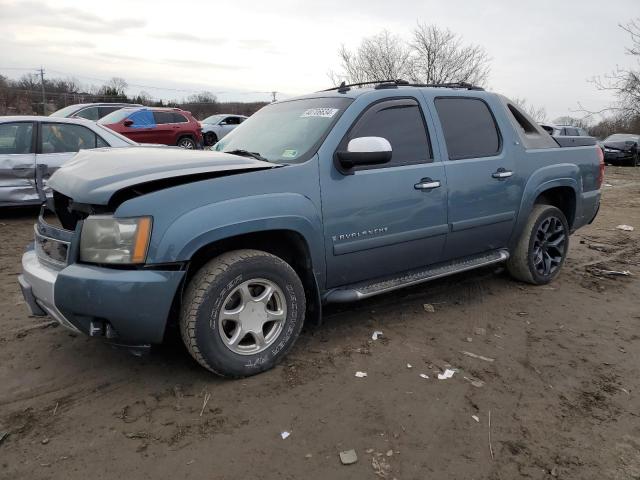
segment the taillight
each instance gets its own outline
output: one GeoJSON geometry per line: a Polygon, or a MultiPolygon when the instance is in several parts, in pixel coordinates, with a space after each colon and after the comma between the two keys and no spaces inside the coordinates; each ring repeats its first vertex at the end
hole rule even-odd
{"type": "Polygon", "coordinates": [[[598,184],[598,188],[602,188],[601,187],[604,181],[605,166],[604,157],[604,153],[602,149],[598,145],[596,148],[599,160],[599,167],[598,184]]]}

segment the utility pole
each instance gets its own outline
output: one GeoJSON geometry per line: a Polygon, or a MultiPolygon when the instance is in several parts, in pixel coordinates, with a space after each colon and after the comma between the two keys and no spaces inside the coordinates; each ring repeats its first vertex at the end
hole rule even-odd
{"type": "Polygon", "coordinates": [[[276,102],[277,100],[276,96],[278,92],[274,91],[271,92],[272,96],[272,102],[276,102]]]}
{"type": "Polygon", "coordinates": [[[46,98],[45,94],[44,75],[44,70],[42,66],[39,70],[41,79],[42,100],[43,108],[43,115],[46,115],[46,98]]]}

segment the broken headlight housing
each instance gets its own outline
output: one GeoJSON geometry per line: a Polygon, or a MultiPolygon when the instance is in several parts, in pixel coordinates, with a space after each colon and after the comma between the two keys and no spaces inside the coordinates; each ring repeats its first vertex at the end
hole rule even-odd
{"type": "Polygon", "coordinates": [[[108,264],[141,264],[145,262],[151,233],[152,217],[118,218],[108,215],[95,215],[87,217],[84,221],[82,228],[80,246],[80,260],[87,263],[108,264]]]}

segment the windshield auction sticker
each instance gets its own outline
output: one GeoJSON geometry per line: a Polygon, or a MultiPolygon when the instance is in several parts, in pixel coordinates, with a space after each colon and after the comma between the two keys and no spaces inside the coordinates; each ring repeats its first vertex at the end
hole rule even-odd
{"type": "Polygon", "coordinates": [[[300,118],[311,117],[318,117],[331,118],[340,110],[335,108],[311,108],[313,109],[308,109],[303,112],[300,118]]]}

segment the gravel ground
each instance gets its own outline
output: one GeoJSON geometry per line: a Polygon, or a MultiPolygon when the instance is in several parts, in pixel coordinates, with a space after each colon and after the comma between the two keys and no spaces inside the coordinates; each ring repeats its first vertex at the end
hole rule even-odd
{"type": "Polygon", "coordinates": [[[0,479],[192,478],[197,479],[487,479],[640,479],[640,169],[608,167],[602,208],[596,222],[574,234],[565,270],[551,286],[535,287],[514,282],[499,268],[482,269],[351,305],[327,309],[322,327],[306,327],[296,346],[281,365],[267,373],[240,381],[223,381],[200,368],[175,338],[142,359],[56,326],[38,326],[44,319],[29,317],[16,283],[22,249],[31,237],[35,210],[0,211],[0,432],[9,432],[0,443],[0,479]],[[357,463],[343,466],[338,452],[355,448],[357,463]],[[629,270],[633,276],[607,276],[601,270],[629,270]],[[452,378],[440,381],[436,376],[447,368],[457,369],[452,378]],[[614,227],[622,223],[635,226],[634,232],[623,232],[614,227]],[[376,329],[384,333],[377,341],[370,339],[376,329]],[[495,361],[470,357],[463,352],[484,356],[495,361]],[[355,378],[355,371],[367,372],[367,378],[355,378]]]}

